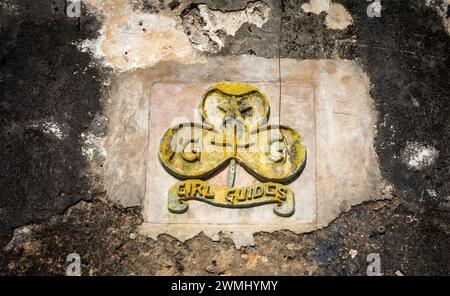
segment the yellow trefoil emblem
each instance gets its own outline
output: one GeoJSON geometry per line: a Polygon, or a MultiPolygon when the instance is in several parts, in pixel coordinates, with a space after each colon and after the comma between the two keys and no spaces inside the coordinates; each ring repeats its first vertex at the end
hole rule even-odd
{"type": "Polygon", "coordinates": [[[169,210],[174,213],[182,213],[188,210],[187,200],[198,200],[222,207],[251,207],[264,204],[275,203],[274,212],[281,216],[291,216],[294,212],[294,197],[292,191],[285,185],[291,182],[301,173],[306,161],[306,150],[303,138],[291,128],[269,124],[270,107],[266,96],[253,86],[234,82],[218,83],[207,90],[200,101],[199,110],[203,123],[184,123],[171,128],[163,135],[160,146],[159,157],[163,166],[169,173],[182,181],[171,188],[169,194],[169,210]],[[234,188],[237,164],[241,166],[249,173],[263,183],[243,188],[234,188]],[[208,184],[206,180],[229,166],[228,185],[221,187],[215,187],[208,184]]]}

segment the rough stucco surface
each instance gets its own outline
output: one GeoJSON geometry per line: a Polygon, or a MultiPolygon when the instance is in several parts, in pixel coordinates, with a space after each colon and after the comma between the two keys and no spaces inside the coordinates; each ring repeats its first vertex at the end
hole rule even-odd
{"type": "Polygon", "coordinates": [[[109,66],[121,71],[126,71],[138,68],[143,68],[151,66],[162,60],[175,60],[181,62],[188,62],[195,57],[195,53],[186,35],[176,26],[177,22],[173,15],[166,13],[150,14],[137,11],[134,7],[135,2],[126,0],[103,1],[93,0],[89,0],[85,3],[92,11],[97,13],[102,19],[102,27],[99,32],[99,37],[96,39],[90,39],[85,41],[87,49],[93,53],[97,58],[101,58],[105,66],[109,66]]]}
{"type": "MultiPolygon", "coordinates": [[[[270,7],[267,20],[260,26],[247,21],[232,35],[216,32],[224,46],[215,52],[203,52],[196,49],[183,22],[189,15],[194,25],[202,21],[195,12],[201,4],[213,11],[229,12],[246,9],[250,1],[169,1],[135,0],[126,4],[124,0],[102,1],[110,7],[101,10],[101,1],[86,1],[80,21],[64,15],[65,0],[1,0],[0,5],[0,144],[1,150],[0,181],[2,185],[0,196],[0,274],[64,274],[67,253],[80,253],[85,275],[117,274],[336,274],[363,275],[367,271],[366,255],[374,252],[380,254],[383,274],[430,275],[449,274],[450,215],[449,124],[449,65],[448,0],[424,0],[382,1],[381,18],[369,18],[366,13],[367,1],[339,0],[329,2],[343,7],[353,20],[347,26],[337,29],[330,28],[327,19],[330,11],[306,12],[303,5],[316,1],[289,0],[264,2],[270,7]],[[126,208],[116,205],[126,200],[132,205],[140,204],[144,192],[141,188],[115,195],[105,189],[108,178],[117,178],[120,172],[112,173],[113,162],[105,163],[107,141],[106,132],[114,134],[114,128],[108,125],[110,118],[102,111],[109,107],[116,84],[109,89],[110,82],[123,77],[117,73],[155,66],[160,61],[169,61],[161,74],[168,75],[181,64],[200,63],[211,56],[227,57],[246,54],[275,59],[280,51],[281,57],[298,60],[311,59],[351,60],[367,75],[372,99],[378,114],[374,143],[381,174],[392,185],[386,188],[393,196],[392,200],[366,203],[349,209],[326,227],[311,233],[297,234],[288,231],[262,232],[254,234],[255,246],[237,248],[233,241],[222,235],[215,242],[202,233],[182,243],[169,235],[160,235],[156,240],[137,234],[143,220],[141,207],[126,208]],[[98,49],[107,25],[119,24],[127,33],[111,38],[131,40],[145,48],[148,40],[159,42],[148,30],[158,31],[154,21],[160,19],[166,24],[163,32],[173,30],[182,55],[176,55],[177,49],[154,47],[147,59],[145,50],[128,52],[128,40],[112,47],[109,56],[98,49]],[[124,19],[118,20],[111,11],[125,4],[129,6],[122,10],[124,19]],[[140,31],[142,35],[131,34],[133,30],[140,31]]],[[[130,119],[130,125],[145,127],[144,115],[138,113],[130,119]]],[[[200,29],[198,33],[214,48],[218,47],[200,29]]],[[[146,140],[132,136],[131,129],[129,146],[146,140]]],[[[138,170],[129,179],[139,182],[143,172],[138,170]]],[[[132,102],[145,109],[147,101],[132,102]]],[[[115,114],[113,120],[121,120],[121,114],[115,114]]],[[[194,77],[196,72],[185,72],[194,77]]]]}

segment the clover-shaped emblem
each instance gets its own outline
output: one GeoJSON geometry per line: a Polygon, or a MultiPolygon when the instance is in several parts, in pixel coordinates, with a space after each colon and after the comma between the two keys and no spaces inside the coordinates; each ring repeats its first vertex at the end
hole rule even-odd
{"type": "Polygon", "coordinates": [[[258,89],[248,85],[230,82],[217,84],[206,91],[200,102],[199,109],[202,119],[202,124],[190,123],[185,123],[169,129],[162,137],[159,154],[161,162],[167,171],[180,180],[195,179],[205,180],[230,165],[232,173],[229,179],[228,188],[234,187],[235,166],[239,165],[260,181],[285,184],[289,183],[298,176],[301,172],[306,160],[306,149],[302,137],[289,127],[268,124],[270,108],[267,98],[258,89]]]}

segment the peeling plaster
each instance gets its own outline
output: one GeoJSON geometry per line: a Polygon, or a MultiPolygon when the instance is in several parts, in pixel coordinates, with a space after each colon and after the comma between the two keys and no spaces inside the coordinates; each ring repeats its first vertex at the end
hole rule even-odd
{"type": "Polygon", "coordinates": [[[340,4],[331,4],[326,18],[325,21],[326,26],[331,29],[343,30],[347,28],[348,26],[352,24],[353,20],[350,14],[345,8],[345,7],[340,4]]]}
{"type": "Polygon", "coordinates": [[[87,49],[93,53],[95,57],[101,59],[105,65],[119,71],[125,71],[152,66],[161,61],[168,61],[175,60],[181,62],[189,62],[195,59],[195,51],[185,33],[177,28],[177,22],[175,17],[169,13],[150,14],[135,11],[131,1],[121,0],[108,1],[88,0],[85,2],[90,10],[100,15],[103,20],[102,25],[98,39],[86,41],[79,47],[83,50],[87,49]]]}
{"type": "Polygon", "coordinates": [[[333,3],[329,0],[310,0],[310,2],[306,3],[301,6],[304,12],[309,13],[319,14],[324,11],[327,15],[325,21],[326,26],[330,29],[343,30],[352,24],[353,20],[350,14],[343,5],[333,3]]]}
{"type": "Polygon", "coordinates": [[[260,1],[248,3],[246,8],[242,10],[225,12],[218,10],[209,9],[207,5],[203,4],[186,9],[183,13],[183,22],[184,30],[189,37],[189,40],[193,43],[195,48],[202,51],[213,53],[219,52],[225,45],[225,35],[235,36],[236,32],[241,28],[243,24],[247,23],[255,25],[260,29],[269,18],[270,6],[260,1]]]}
{"type": "Polygon", "coordinates": [[[319,14],[323,11],[328,11],[330,8],[330,0],[310,0],[310,2],[308,3],[303,4],[301,7],[302,8],[304,12],[309,13],[319,14]]]}

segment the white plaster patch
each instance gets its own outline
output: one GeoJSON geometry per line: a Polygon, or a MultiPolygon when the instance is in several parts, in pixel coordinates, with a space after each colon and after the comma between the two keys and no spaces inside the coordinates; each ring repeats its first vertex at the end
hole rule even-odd
{"type": "Polygon", "coordinates": [[[204,4],[198,6],[202,20],[203,18],[204,25],[201,29],[209,38],[217,44],[217,48],[209,46],[208,42],[194,44],[196,48],[201,51],[216,52],[225,46],[223,38],[219,36],[219,32],[224,32],[228,35],[234,36],[241,26],[245,23],[253,24],[260,28],[261,28],[268,19],[270,8],[268,5],[259,1],[257,2],[249,3],[245,9],[237,11],[223,12],[219,10],[213,10],[204,4]]]}
{"type": "Polygon", "coordinates": [[[415,142],[408,142],[405,147],[402,151],[400,157],[402,161],[409,169],[414,170],[421,170],[430,166],[434,164],[439,155],[437,149],[432,146],[415,142]]]}
{"type": "Polygon", "coordinates": [[[177,28],[177,23],[175,17],[169,14],[160,13],[158,14],[149,14],[137,12],[133,10],[133,6],[131,1],[122,0],[108,1],[86,0],[86,3],[91,10],[101,14],[102,18],[102,26],[98,39],[79,44],[79,48],[84,51],[88,50],[94,53],[94,56],[102,60],[105,66],[108,66],[119,71],[128,71],[134,69],[152,66],[161,61],[166,61],[175,60],[181,62],[189,62],[195,59],[195,51],[185,33],[177,28]]]}
{"type": "Polygon", "coordinates": [[[366,11],[367,11],[367,15],[370,17],[381,17],[382,7],[381,0],[375,0],[370,4],[369,4],[366,11]]]}
{"type": "Polygon", "coordinates": [[[327,15],[325,19],[325,24],[329,29],[342,30],[346,29],[350,25],[352,24],[353,20],[349,12],[345,8],[344,6],[340,4],[332,3],[331,0],[310,0],[310,2],[306,3],[301,6],[304,12],[309,13],[319,14],[324,11],[327,15]]]}
{"type": "Polygon", "coordinates": [[[325,21],[326,26],[331,29],[342,30],[346,29],[348,26],[352,24],[353,20],[350,14],[345,8],[345,7],[340,4],[332,4],[329,9],[325,21]]]}
{"type": "Polygon", "coordinates": [[[328,11],[330,8],[330,0],[310,0],[310,2],[308,3],[303,4],[301,7],[302,8],[304,12],[309,13],[319,14],[323,11],[328,11]]]}
{"type": "Polygon", "coordinates": [[[349,252],[348,252],[352,259],[354,259],[357,255],[358,254],[357,250],[353,249],[350,249],[349,252]]]}

